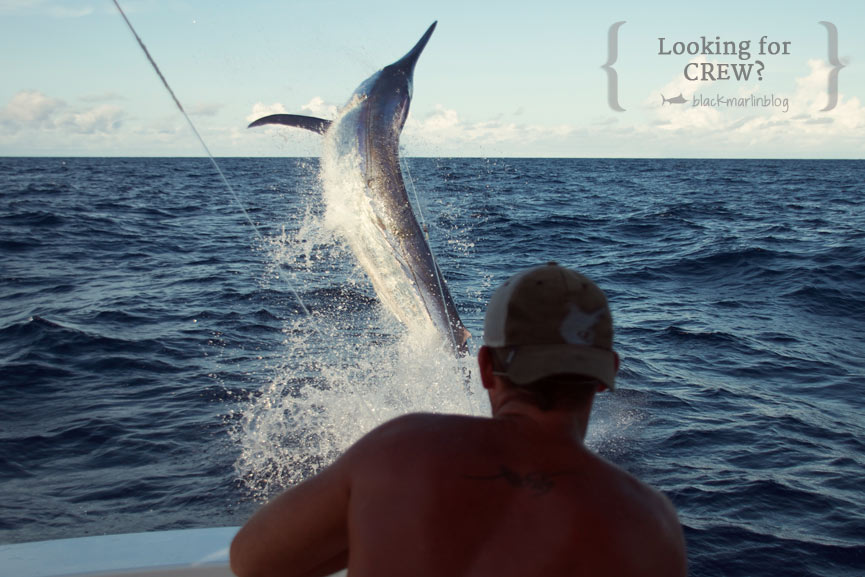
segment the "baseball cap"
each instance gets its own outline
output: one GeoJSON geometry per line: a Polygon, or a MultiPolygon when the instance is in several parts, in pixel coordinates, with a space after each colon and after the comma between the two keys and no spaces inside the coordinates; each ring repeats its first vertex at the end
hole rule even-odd
{"type": "Polygon", "coordinates": [[[587,277],[575,271],[552,262],[517,273],[508,279],[494,292],[487,309],[484,326],[484,344],[500,351],[499,358],[505,366],[497,374],[505,376],[516,385],[525,385],[545,377],[564,374],[574,374],[595,378],[613,391],[616,371],[616,361],[612,346],[613,331],[611,315],[605,294],[587,277]]]}

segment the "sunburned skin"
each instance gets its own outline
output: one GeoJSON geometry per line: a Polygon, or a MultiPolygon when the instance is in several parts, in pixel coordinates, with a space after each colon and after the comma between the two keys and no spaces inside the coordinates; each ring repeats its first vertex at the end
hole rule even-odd
{"type": "Polygon", "coordinates": [[[351,577],[423,576],[520,577],[539,575],[549,577],[582,575],[679,577],[686,575],[685,545],[675,510],[665,496],[590,451],[583,444],[592,401],[578,408],[542,411],[529,403],[512,386],[492,373],[491,356],[485,346],[478,354],[482,381],[489,394],[494,418],[423,414],[407,415],[385,424],[364,437],[323,473],[284,493],[259,511],[239,532],[231,549],[232,569],[241,577],[276,575],[326,575],[346,566],[351,577]]]}
{"type": "Polygon", "coordinates": [[[555,486],[554,477],[565,475],[578,475],[579,471],[575,470],[551,472],[551,473],[540,471],[530,471],[524,474],[519,473],[510,469],[507,465],[502,464],[499,468],[500,472],[494,475],[463,475],[467,479],[485,481],[502,480],[512,487],[516,488],[525,489],[537,495],[542,495],[552,490],[555,486]]]}

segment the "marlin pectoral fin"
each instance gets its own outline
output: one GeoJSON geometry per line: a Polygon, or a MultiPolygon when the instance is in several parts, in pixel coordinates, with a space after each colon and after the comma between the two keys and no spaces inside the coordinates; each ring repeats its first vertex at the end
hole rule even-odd
{"type": "Polygon", "coordinates": [[[314,117],[300,115],[282,114],[274,114],[256,120],[247,126],[250,128],[270,124],[279,124],[306,129],[323,135],[332,123],[328,120],[314,117]]]}

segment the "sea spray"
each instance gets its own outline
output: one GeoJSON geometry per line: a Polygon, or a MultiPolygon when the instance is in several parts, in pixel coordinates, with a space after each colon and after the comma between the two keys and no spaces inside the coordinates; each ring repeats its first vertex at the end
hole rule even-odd
{"type": "Polygon", "coordinates": [[[383,188],[401,189],[402,185],[396,176],[372,172],[364,163],[376,163],[374,156],[392,154],[386,150],[369,150],[362,154],[358,148],[362,146],[373,148],[379,146],[371,142],[357,144],[353,127],[360,123],[350,117],[365,113],[362,100],[356,97],[341,111],[340,117],[324,137],[321,173],[326,210],[324,223],[328,229],[334,231],[350,249],[365,272],[383,306],[405,326],[414,328],[423,326],[435,331],[431,315],[416,283],[420,282],[407,256],[394,247],[409,246],[410,231],[406,230],[407,223],[400,223],[389,204],[392,191],[383,188]],[[367,181],[368,177],[379,181],[367,181]]]}
{"type": "MultiPolygon", "coordinates": [[[[310,315],[291,315],[284,323],[282,362],[269,368],[270,379],[241,411],[234,436],[241,449],[235,465],[240,478],[255,498],[262,499],[319,471],[365,433],[383,422],[403,414],[421,411],[489,415],[489,405],[480,385],[473,355],[459,360],[419,308],[414,290],[397,267],[402,266],[385,243],[375,245],[382,233],[363,229],[377,224],[365,187],[351,176],[360,173],[341,164],[323,164],[320,194],[313,194],[298,227],[266,238],[263,247],[268,260],[267,284],[284,275],[291,275],[291,284],[300,287],[310,315]],[[391,283],[387,291],[403,314],[399,320],[381,304],[372,284],[391,283]],[[362,268],[355,257],[373,259],[362,268]],[[313,204],[324,197],[325,211],[313,204]],[[371,266],[376,283],[363,271],[371,266]]],[[[343,157],[340,162],[357,162],[355,158],[343,157]]]]}

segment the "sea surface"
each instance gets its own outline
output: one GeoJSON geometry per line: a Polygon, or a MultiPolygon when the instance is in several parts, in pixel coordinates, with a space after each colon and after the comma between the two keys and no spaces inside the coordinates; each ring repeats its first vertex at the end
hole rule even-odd
{"type": "MultiPolygon", "coordinates": [[[[461,384],[458,374],[477,376],[433,346],[418,342],[380,307],[371,285],[338,235],[329,230],[316,159],[218,159],[235,193],[227,191],[207,159],[104,158],[0,158],[0,543],[167,529],[239,525],[268,495],[316,470],[376,423],[411,409],[483,413],[487,408],[476,384],[461,384]]],[[[497,284],[520,268],[552,260],[583,270],[609,292],[622,364],[618,391],[600,396],[588,438],[590,447],[670,495],[685,527],[691,576],[865,576],[865,161],[716,160],[409,159],[403,163],[434,250],[476,350],[481,339],[484,304],[497,284]]]]}

